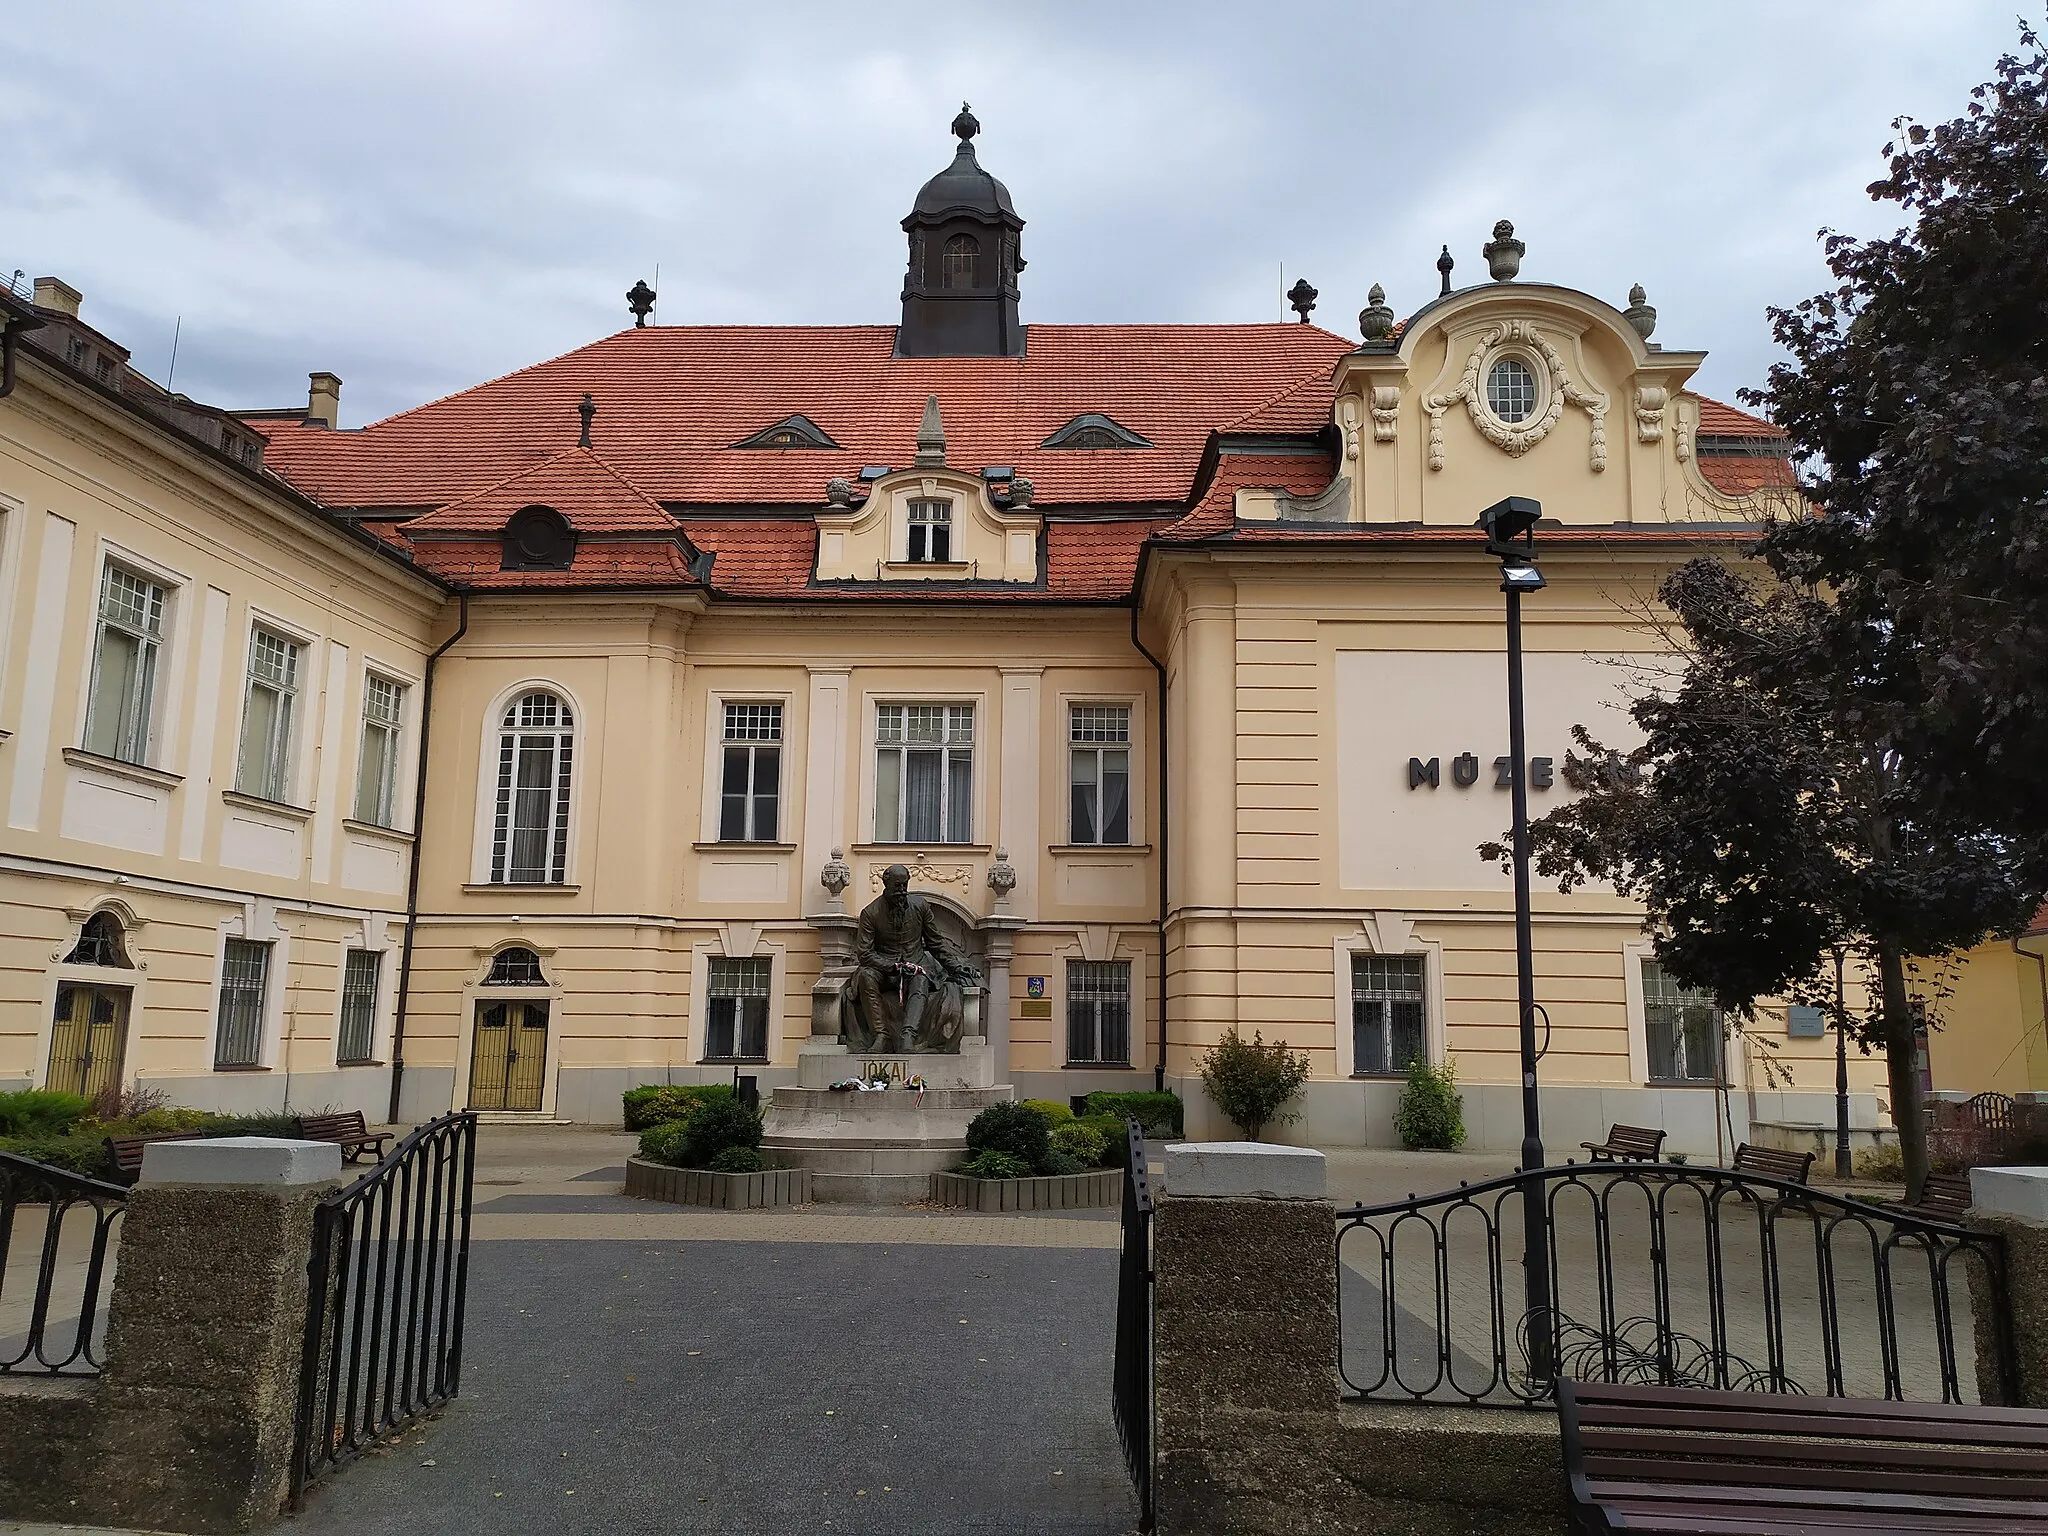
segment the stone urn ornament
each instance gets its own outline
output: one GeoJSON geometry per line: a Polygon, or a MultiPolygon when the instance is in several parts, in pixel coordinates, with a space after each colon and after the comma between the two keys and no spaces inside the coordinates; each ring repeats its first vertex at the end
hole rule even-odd
{"type": "Polygon", "coordinates": [[[1006,903],[1018,882],[1018,871],[1008,860],[1006,848],[998,848],[994,862],[987,871],[987,883],[999,903],[1006,903]]]}
{"type": "Polygon", "coordinates": [[[1655,308],[1647,304],[1645,288],[1639,283],[1632,286],[1629,293],[1629,306],[1623,313],[1625,319],[1644,342],[1648,342],[1655,329],[1657,312],[1655,308]]]}
{"type": "Polygon", "coordinates": [[[843,857],[843,849],[836,847],[832,849],[830,859],[822,866],[819,878],[821,885],[835,903],[839,902],[843,892],[852,880],[852,870],[843,857]]]}
{"type": "Polygon", "coordinates": [[[1384,342],[1391,335],[1395,317],[1392,308],[1387,304],[1385,291],[1381,284],[1373,283],[1368,294],[1369,305],[1359,314],[1359,325],[1363,339],[1370,343],[1384,342]]]}
{"type": "Polygon", "coordinates": [[[1487,262],[1490,275],[1495,281],[1508,281],[1517,278],[1521,261],[1526,252],[1526,244],[1514,237],[1514,225],[1508,220],[1502,219],[1493,227],[1493,239],[1482,248],[1482,254],[1487,262]]]}

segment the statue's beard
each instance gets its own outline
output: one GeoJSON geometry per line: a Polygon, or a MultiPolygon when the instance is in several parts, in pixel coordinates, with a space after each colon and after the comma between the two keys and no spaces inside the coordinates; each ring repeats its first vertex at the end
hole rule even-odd
{"type": "Polygon", "coordinates": [[[891,914],[899,917],[907,910],[908,902],[908,893],[887,893],[886,901],[891,914]]]}

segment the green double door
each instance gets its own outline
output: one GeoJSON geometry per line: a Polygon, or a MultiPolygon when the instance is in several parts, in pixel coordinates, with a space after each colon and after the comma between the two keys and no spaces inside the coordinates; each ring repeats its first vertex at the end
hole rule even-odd
{"type": "Polygon", "coordinates": [[[475,1110],[539,1111],[542,1107],[548,1024],[548,1004],[545,1000],[478,1004],[473,1038],[468,1107],[475,1110]]]}
{"type": "Polygon", "coordinates": [[[46,1086],[51,1091],[70,1093],[93,1099],[120,1082],[129,1010],[129,989],[65,983],[58,989],[46,1086]]]}

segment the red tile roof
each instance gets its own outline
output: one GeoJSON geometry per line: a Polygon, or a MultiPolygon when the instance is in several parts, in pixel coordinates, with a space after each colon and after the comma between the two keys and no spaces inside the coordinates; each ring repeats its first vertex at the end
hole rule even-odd
{"type": "Polygon", "coordinates": [[[1693,395],[1701,410],[1698,431],[1701,436],[1762,437],[1784,437],[1782,429],[1766,419],[1704,396],[1693,395]]]}
{"type": "Polygon", "coordinates": [[[573,447],[405,524],[411,538],[470,532],[499,533],[513,513],[528,505],[543,504],[558,510],[579,533],[641,533],[673,536],[681,532],[679,521],[591,449],[573,447]]]}
{"type": "Polygon", "coordinates": [[[699,588],[684,547],[674,539],[580,539],[569,569],[501,569],[503,546],[498,538],[423,541],[416,549],[416,563],[434,574],[462,586],[481,591],[617,588],[699,588]]]}
{"type": "Polygon", "coordinates": [[[1741,455],[1733,456],[1702,454],[1697,460],[1702,476],[1716,489],[1729,496],[1742,496],[1761,491],[1795,492],[1799,489],[1797,479],[1788,460],[1782,457],[1741,455]]]}
{"type": "Polygon", "coordinates": [[[1260,431],[1314,432],[1330,421],[1332,369],[1352,343],[1312,325],[1031,325],[1024,358],[896,359],[893,327],[655,327],[625,330],[578,350],[353,432],[266,421],[266,465],[299,488],[337,507],[440,507],[501,482],[576,441],[578,401],[587,390],[598,406],[593,435],[599,451],[647,495],[663,503],[809,505],[821,503],[826,481],[872,464],[909,465],[925,398],[940,399],[950,462],[957,466],[1010,465],[1033,480],[1041,506],[1180,502],[1187,496],[1209,434],[1228,423],[1250,422],[1260,431]],[[1106,412],[1155,445],[1148,449],[1044,450],[1037,445],[1077,413],[1106,412]],[[729,446],[799,410],[846,446],[841,450],[737,449],[729,446]]]}
{"type": "Polygon", "coordinates": [[[2044,903],[2036,913],[2024,936],[2030,937],[2048,934],[2048,903],[2044,903]]]}
{"type": "Polygon", "coordinates": [[[1334,474],[1334,460],[1327,455],[1283,455],[1227,454],[1220,456],[1215,473],[1200,501],[1191,511],[1162,530],[1160,538],[1174,541],[1214,536],[1231,530],[1235,523],[1235,499],[1238,489],[1274,489],[1300,496],[1313,496],[1329,486],[1334,474]]]}

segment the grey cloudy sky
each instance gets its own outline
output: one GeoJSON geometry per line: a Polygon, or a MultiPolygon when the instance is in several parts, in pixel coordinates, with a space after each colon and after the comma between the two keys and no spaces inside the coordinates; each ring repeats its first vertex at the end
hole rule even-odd
{"type": "Polygon", "coordinates": [[[86,293],[85,318],[134,349],[136,365],[161,380],[182,315],[176,387],[233,407],[301,402],[311,368],[344,376],[343,424],[352,426],[557,353],[627,324],[622,292],[659,265],[662,322],[894,322],[904,253],[896,221],[951,150],[946,124],[965,96],[985,125],[978,148],[1025,216],[1027,321],[1235,321],[1278,318],[1277,265],[1323,290],[1318,318],[1347,335],[1375,279],[1404,314],[1435,292],[1435,253],[1447,240],[1469,282],[1493,220],[1510,216],[1530,248],[1523,276],[1582,287],[1619,303],[1638,280],[1660,311],[1659,341],[1712,352],[1698,384],[1721,398],[1760,380],[1773,354],[1763,310],[1821,287],[1820,225],[1877,233],[1896,221],[1864,197],[1895,114],[1948,118],[2015,40],[2013,0],[1721,0],[1717,5],[1466,0],[1432,5],[1181,3],[636,4],[615,0],[427,0],[181,5],[68,0],[0,33],[0,272],[57,273],[86,293]]]}

